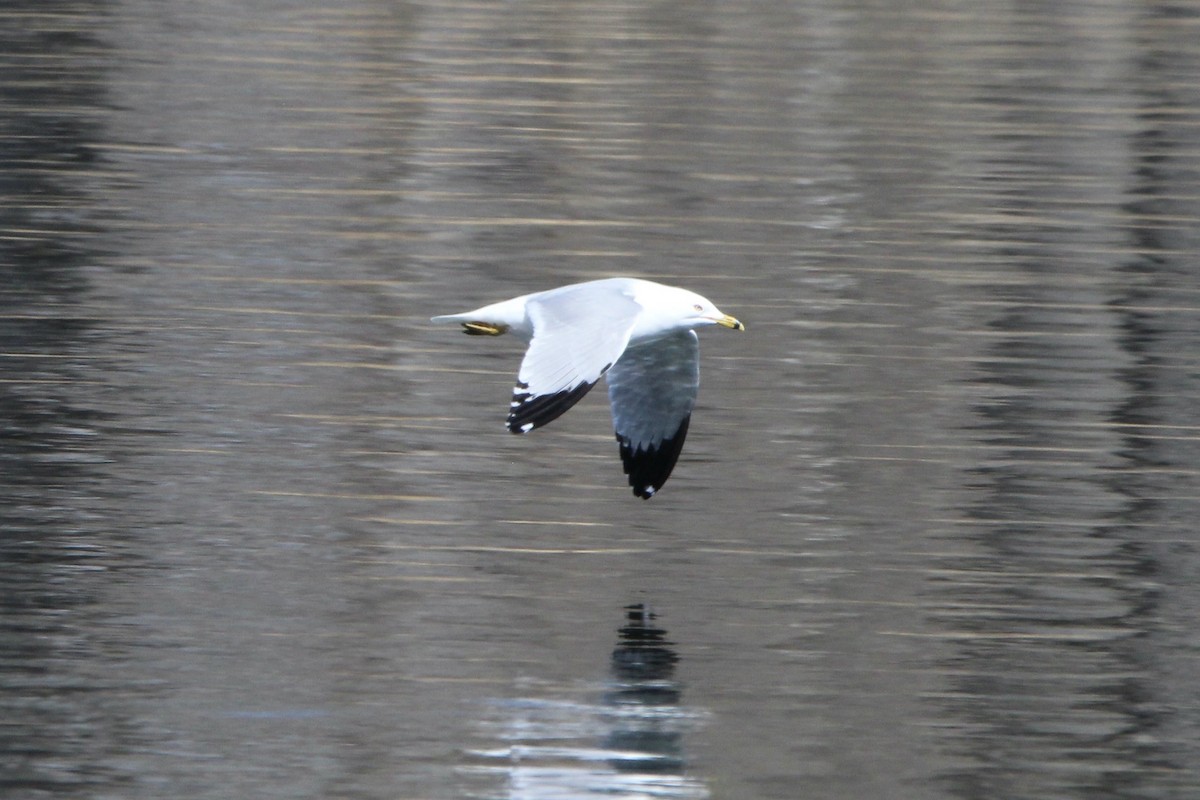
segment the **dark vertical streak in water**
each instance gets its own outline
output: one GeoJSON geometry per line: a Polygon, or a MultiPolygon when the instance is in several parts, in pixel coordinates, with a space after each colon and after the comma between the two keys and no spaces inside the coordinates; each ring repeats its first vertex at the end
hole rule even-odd
{"type": "Polygon", "coordinates": [[[1129,176],[1128,200],[1122,206],[1132,256],[1119,267],[1123,284],[1112,305],[1120,321],[1120,341],[1131,361],[1119,375],[1128,387],[1128,399],[1113,410],[1112,422],[1122,433],[1121,455],[1128,467],[1111,477],[1113,491],[1129,497],[1129,511],[1116,526],[1129,539],[1128,550],[1138,560],[1138,575],[1146,584],[1143,635],[1131,644],[1129,658],[1150,680],[1138,689],[1144,704],[1155,711],[1145,715],[1142,739],[1163,742],[1156,750],[1155,766],[1164,783],[1176,783],[1184,791],[1190,782],[1189,767],[1200,752],[1200,723],[1192,711],[1200,706],[1195,680],[1180,677],[1194,673],[1197,638],[1193,624],[1200,599],[1189,577],[1200,571],[1188,497],[1194,493],[1197,458],[1195,402],[1200,392],[1195,361],[1200,345],[1194,310],[1200,297],[1200,277],[1194,260],[1200,244],[1193,221],[1181,221],[1199,209],[1194,195],[1200,178],[1195,125],[1179,124],[1195,113],[1200,97],[1195,81],[1200,65],[1182,48],[1173,46],[1170,25],[1185,15],[1173,4],[1153,4],[1146,10],[1138,36],[1139,54],[1135,63],[1136,127],[1129,140],[1134,157],[1129,176]],[[1139,542],[1138,531],[1159,531],[1154,539],[1139,542]]]}
{"type": "Polygon", "coordinates": [[[0,12],[0,522],[0,774],[0,795],[95,796],[126,782],[111,752],[125,751],[136,742],[129,723],[116,709],[117,666],[103,632],[105,585],[119,561],[114,542],[104,538],[95,466],[105,459],[97,427],[103,416],[78,401],[76,385],[89,379],[84,365],[94,328],[82,306],[88,287],[87,271],[101,256],[101,229],[93,220],[100,204],[84,189],[82,176],[102,167],[92,145],[98,140],[104,100],[103,45],[87,33],[105,11],[106,2],[8,2],[0,12]]]}
{"type": "MultiPolygon", "coordinates": [[[[944,614],[964,640],[949,667],[953,689],[945,702],[957,726],[954,748],[973,763],[946,783],[965,799],[1040,796],[1115,798],[1159,796],[1165,777],[1179,770],[1178,762],[1157,741],[1168,699],[1155,695],[1160,680],[1146,645],[1162,622],[1163,549],[1145,538],[1160,495],[1151,485],[1123,478],[1155,467],[1137,426],[1168,424],[1157,401],[1175,391],[1160,385],[1164,338],[1140,307],[1171,304],[1152,289],[1159,281],[1178,288],[1181,278],[1158,238],[1163,222],[1161,197],[1182,191],[1154,185],[1166,157],[1162,129],[1140,117],[1141,134],[1128,144],[1139,164],[1132,209],[1134,246],[1144,254],[1134,264],[1123,263],[1110,221],[1127,189],[1109,154],[1122,145],[1115,135],[1091,135],[1072,114],[1090,84],[1063,82],[1088,71],[1067,63],[1084,52],[1066,45],[1055,57],[1012,50],[1004,83],[986,88],[977,102],[1013,133],[994,136],[990,174],[984,174],[992,212],[1007,218],[987,230],[997,262],[1009,266],[1004,280],[991,290],[1002,308],[989,323],[993,344],[978,365],[978,440],[986,449],[986,461],[973,470],[978,500],[969,511],[977,556],[961,563],[944,614]],[[1065,217],[1075,187],[1091,187],[1086,206],[1065,217]],[[1056,767],[1034,774],[1027,765],[1055,763],[1056,767]]],[[[1105,87],[1109,102],[1121,114],[1123,86],[1105,87]]],[[[1069,12],[1061,21],[1065,37],[1082,36],[1069,12]]],[[[1170,116],[1174,103],[1161,96],[1150,103],[1170,116]]]]}

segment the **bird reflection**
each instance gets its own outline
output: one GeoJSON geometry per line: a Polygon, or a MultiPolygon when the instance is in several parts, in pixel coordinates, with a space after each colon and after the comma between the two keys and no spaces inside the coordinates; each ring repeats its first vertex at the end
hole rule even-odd
{"type": "Polygon", "coordinates": [[[656,624],[656,614],[643,604],[627,605],[609,667],[611,676],[597,696],[595,687],[585,690],[593,699],[564,699],[562,686],[547,686],[544,697],[527,697],[503,703],[504,718],[490,725],[505,743],[504,747],[473,752],[486,760],[485,773],[504,773],[507,779],[507,797],[515,800],[584,798],[600,796],[617,800],[639,800],[643,798],[705,798],[710,795],[703,783],[685,774],[684,737],[704,716],[702,712],[682,705],[682,686],[673,677],[679,658],[664,630],[656,624]]]}
{"type": "Polygon", "coordinates": [[[642,603],[626,607],[627,623],[618,630],[618,644],[612,654],[613,687],[604,697],[606,704],[631,713],[618,716],[618,722],[605,740],[609,748],[629,754],[626,758],[610,761],[616,769],[626,770],[677,771],[684,765],[681,753],[682,731],[660,725],[656,709],[678,707],[682,690],[673,677],[678,658],[666,636],[666,631],[655,624],[656,615],[642,603]]]}

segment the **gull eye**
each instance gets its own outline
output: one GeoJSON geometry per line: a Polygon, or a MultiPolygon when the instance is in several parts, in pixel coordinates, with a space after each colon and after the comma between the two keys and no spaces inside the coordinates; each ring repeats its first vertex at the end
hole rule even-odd
{"type": "Polygon", "coordinates": [[[704,307],[700,304],[695,304],[694,303],[693,308],[696,312],[702,312],[704,307]]]}

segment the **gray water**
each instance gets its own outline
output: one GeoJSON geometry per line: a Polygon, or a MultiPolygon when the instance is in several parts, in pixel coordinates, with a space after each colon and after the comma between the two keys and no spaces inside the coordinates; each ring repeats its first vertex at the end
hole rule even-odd
{"type": "Polygon", "coordinates": [[[1200,563],[1194,527],[1200,488],[1200,9],[1192,2],[550,2],[13,0],[0,9],[0,796],[15,798],[860,798],[1182,798],[1200,796],[1200,563]],[[602,391],[527,438],[502,430],[520,346],[428,326],[428,316],[608,274],[643,276],[701,291],[749,330],[703,332],[701,395],[681,462],[660,496],[643,503],[625,485],[602,391]]]}

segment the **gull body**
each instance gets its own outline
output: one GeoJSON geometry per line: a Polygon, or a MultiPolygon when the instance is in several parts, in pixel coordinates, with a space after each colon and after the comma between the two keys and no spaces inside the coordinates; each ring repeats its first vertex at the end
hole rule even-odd
{"type": "Polygon", "coordinates": [[[743,323],[719,311],[707,298],[688,290],[634,278],[612,278],[569,285],[494,303],[469,312],[432,317],[434,323],[460,323],[467,334],[496,336],[507,333],[529,345],[520,368],[507,422],[508,430],[519,435],[552,421],[578,402],[602,376],[606,377],[615,430],[625,471],[635,495],[647,499],[660,489],[672,471],[687,432],[699,382],[698,328],[717,325],[744,331],[743,323]]]}

